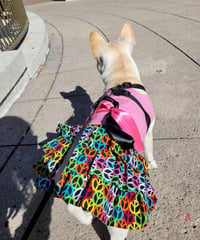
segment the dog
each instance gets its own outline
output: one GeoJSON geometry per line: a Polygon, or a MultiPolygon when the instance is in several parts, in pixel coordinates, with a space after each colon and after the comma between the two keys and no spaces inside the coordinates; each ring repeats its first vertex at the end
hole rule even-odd
{"type": "Polygon", "coordinates": [[[125,22],[120,34],[118,41],[112,42],[108,42],[97,32],[90,33],[90,42],[93,54],[97,62],[97,68],[101,75],[105,85],[105,89],[104,93],[94,105],[93,110],[85,126],[72,126],[65,124],[59,124],[57,130],[59,136],[43,146],[44,154],[41,159],[36,162],[34,166],[35,170],[39,176],[35,183],[36,187],[43,191],[51,190],[50,186],[53,186],[52,196],[63,199],[67,204],[68,209],[82,224],[91,224],[95,216],[107,226],[111,240],[124,240],[127,236],[129,230],[134,230],[142,228],[148,225],[149,219],[149,214],[156,204],[157,200],[153,188],[148,179],[148,168],[156,168],[157,166],[153,156],[153,136],[152,132],[155,121],[155,114],[149,97],[140,79],[139,71],[132,57],[133,49],[136,43],[133,31],[130,22],[125,22]],[[70,156],[63,161],[64,158],[71,147],[70,156]],[[61,175],[58,174],[58,170],[62,171],[61,175]],[[144,152],[144,157],[139,153],[144,152]],[[62,168],[59,167],[64,162],[62,168]],[[59,176],[60,180],[56,180],[59,176]],[[76,138],[76,135],[81,136],[76,138]]]}
{"type": "MultiPolygon", "coordinates": [[[[90,32],[90,42],[94,57],[97,62],[97,68],[102,76],[103,81],[105,85],[105,93],[111,89],[128,82],[134,85],[143,86],[137,66],[132,56],[134,46],[136,45],[136,42],[133,30],[131,26],[130,22],[126,21],[124,25],[120,34],[119,40],[114,42],[108,43],[99,33],[95,32],[90,32]]],[[[150,169],[157,168],[157,164],[153,156],[153,133],[152,133],[155,121],[155,117],[151,122],[149,126],[145,136],[142,140],[144,147],[144,158],[148,161],[150,169]]],[[[68,204],[68,210],[75,215],[75,216],[81,223],[86,224],[90,224],[93,218],[91,213],[83,210],[79,207],[77,207],[71,204],[68,204]]],[[[110,234],[111,240],[122,240],[126,239],[129,230],[125,229],[108,226],[108,230],[110,234]]],[[[146,91],[142,87],[136,90],[139,94],[147,95],[146,91]]],[[[93,119],[90,121],[93,123],[93,119]]]]}

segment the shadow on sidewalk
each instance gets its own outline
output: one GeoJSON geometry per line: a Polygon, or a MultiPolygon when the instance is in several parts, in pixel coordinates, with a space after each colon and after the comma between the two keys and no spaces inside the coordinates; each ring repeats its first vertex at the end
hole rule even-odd
{"type": "Polygon", "coordinates": [[[72,91],[67,93],[63,92],[60,93],[63,98],[71,101],[71,104],[74,110],[74,114],[66,121],[67,124],[72,125],[80,125],[84,124],[86,120],[90,113],[92,104],[93,104],[91,100],[89,95],[87,94],[86,90],[79,86],[77,86],[75,90],[72,91]]]}
{"type": "MultiPolygon", "coordinates": [[[[22,119],[18,117],[7,116],[0,119],[0,165],[1,169],[0,174],[0,201],[1,205],[0,212],[0,240],[21,239],[22,235],[42,196],[42,194],[36,192],[33,183],[35,179],[35,175],[32,166],[36,159],[38,159],[42,152],[37,149],[37,136],[34,136],[28,123],[22,119]],[[24,137],[27,131],[29,131],[31,137],[31,141],[36,144],[24,145],[23,142],[24,137]]],[[[48,240],[49,235],[49,224],[51,220],[50,212],[51,210],[52,198],[47,207],[45,218],[45,223],[42,227],[43,234],[42,238],[37,237],[36,239],[48,240]]]]}

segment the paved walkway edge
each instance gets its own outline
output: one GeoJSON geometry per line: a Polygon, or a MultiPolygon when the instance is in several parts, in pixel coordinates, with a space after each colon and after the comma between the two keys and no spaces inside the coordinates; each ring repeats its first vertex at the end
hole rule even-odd
{"type": "Polygon", "coordinates": [[[15,101],[17,100],[24,90],[30,79],[36,77],[42,65],[45,61],[47,55],[49,51],[49,46],[48,33],[47,33],[44,21],[37,15],[31,12],[27,12],[28,17],[29,21],[29,29],[27,34],[23,42],[18,50],[9,51],[1,52],[0,73],[1,78],[0,99],[0,117],[3,117],[15,101]]]}

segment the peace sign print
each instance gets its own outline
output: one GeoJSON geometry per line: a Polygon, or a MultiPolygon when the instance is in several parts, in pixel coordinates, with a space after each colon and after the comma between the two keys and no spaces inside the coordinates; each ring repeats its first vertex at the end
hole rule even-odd
{"type": "Polygon", "coordinates": [[[85,139],[80,142],[81,148],[82,149],[84,149],[88,147],[88,140],[86,141],[85,139]]]}
{"type": "Polygon", "coordinates": [[[131,202],[129,205],[129,210],[130,208],[131,213],[135,215],[140,213],[140,206],[138,201],[133,201],[135,202],[131,202]]]}
{"type": "MultiPolygon", "coordinates": [[[[133,179],[133,177],[129,177],[127,182],[128,186],[130,189],[131,190],[135,190],[135,183],[133,179]]],[[[136,186],[137,186],[137,185],[136,184],[136,186]]]]}
{"type": "Polygon", "coordinates": [[[84,179],[83,176],[79,175],[77,175],[73,177],[71,183],[75,189],[83,187],[84,183],[84,179]]]}
{"type": "Polygon", "coordinates": [[[137,154],[136,156],[137,156],[138,161],[143,162],[141,163],[145,162],[145,160],[141,154],[137,154]]]}
{"type": "Polygon", "coordinates": [[[92,197],[94,193],[93,189],[92,188],[90,184],[86,190],[84,197],[85,199],[89,199],[92,198],[92,197]]]}
{"type": "Polygon", "coordinates": [[[93,200],[96,207],[97,206],[103,205],[104,199],[103,193],[101,192],[95,192],[93,196],[93,200]]]}
{"type": "Polygon", "coordinates": [[[76,167],[76,172],[82,175],[87,176],[87,175],[89,168],[89,167],[87,163],[83,163],[81,164],[77,164],[76,167]]]}
{"type": "Polygon", "coordinates": [[[135,218],[133,214],[132,215],[131,211],[127,210],[129,211],[125,211],[124,214],[124,218],[127,224],[129,224],[129,225],[133,223],[135,219],[133,218],[135,218]]]}
{"type": "Polygon", "coordinates": [[[55,196],[59,196],[61,191],[61,186],[57,183],[55,186],[53,193],[55,196]]]}
{"type": "Polygon", "coordinates": [[[127,197],[123,198],[120,200],[120,206],[123,211],[127,211],[129,208],[129,201],[127,197]]]}
{"type": "Polygon", "coordinates": [[[95,149],[100,151],[105,149],[106,147],[106,145],[101,141],[95,141],[94,144],[95,149]]]}
{"type": "Polygon", "coordinates": [[[82,198],[83,192],[84,192],[84,188],[80,188],[76,190],[72,193],[74,194],[72,195],[76,202],[77,201],[81,198],[82,198]]]}
{"type": "Polygon", "coordinates": [[[59,162],[62,158],[62,156],[60,152],[54,152],[54,156],[52,157],[55,161],[59,162]]]}
{"type": "Polygon", "coordinates": [[[113,202],[115,195],[114,197],[113,191],[110,191],[109,195],[108,196],[108,202],[111,203],[113,202]]]}
{"type": "Polygon", "coordinates": [[[143,226],[147,221],[147,215],[145,214],[140,213],[136,215],[135,216],[135,222],[139,223],[138,224],[138,225],[143,226]]]}
{"type": "Polygon", "coordinates": [[[129,229],[132,230],[137,230],[142,228],[135,222],[133,223],[130,225],[129,224],[129,229]]]}
{"type": "Polygon", "coordinates": [[[144,171],[144,167],[142,163],[138,161],[137,164],[137,168],[140,172],[144,171]]]}
{"type": "Polygon", "coordinates": [[[52,172],[50,173],[56,172],[59,167],[59,164],[55,161],[51,160],[53,161],[49,161],[48,164],[49,171],[52,172]]]}
{"type": "Polygon", "coordinates": [[[135,191],[131,191],[133,192],[128,192],[127,195],[126,195],[129,201],[130,202],[131,202],[135,201],[136,197],[136,195],[137,195],[135,191]]]}
{"type": "Polygon", "coordinates": [[[119,205],[120,201],[120,197],[119,196],[115,196],[113,202],[113,206],[116,207],[119,205]]]}
{"type": "Polygon", "coordinates": [[[132,155],[131,160],[131,162],[130,162],[133,168],[136,168],[137,166],[137,157],[134,155],[136,154],[132,155]]]}
{"type": "Polygon", "coordinates": [[[142,172],[139,176],[139,178],[140,182],[144,184],[146,182],[146,178],[144,172],[142,172]]]}
{"type": "Polygon", "coordinates": [[[101,139],[101,134],[100,134],[96,131],[91,134],[91,139],[94,141],[100,141],[101,139]]]}
{"type": "Polygon", "coordinates": [[[138,176],[134,175],[132,178],[132,181],[136,187],[138,187],[140,183],[139,178],[138,180],[138,176]]]}
{"type": "Polygon", "coordinates": [[[62,190],[63,197],[66,198],[66,196],[72,196],[72,195],[74,191],[74,189],[72,185],[70,184],[65,184],[64,188],[62,190]]]}
{"type": "MultiPolygon", "coordinates": [[[[120,168],[117,164],[113,170],[113,174],[116,176],[119,176],[120,174],[120,168]]],[[[121,178],[121,177],[120,176],[120,178],[121,178]]]]}
{"type": "Polygon", "coordinates": [[[103,195],[106,200],[108,197],[108,196],[110,189],[110,185],[104,185],[103,191],[103,195]]]}
{"type": "Polygon", "coordinates": [[[113,176],[113,171],[110,169],[104,169],[103,172],[104,179],[109,182],[109,180],[110,182],[113,176]]]}
{"type": "Polygon", "coordinates": [[[100,128],[99,126],[98,131],[101,135],[108,135],[109,136],[107,133],[106,129],[102,127],[100,128]]]}
{"type": "Polygon", "coordinates": [[[146,192],[146,186],[143,184],[142,183],[139,187],[139,191],[143,193],[144,195],[146,192]]]}
{"type": "Polygon", "coordinates": [[[64,186],[65,182],[70,182],[72,178],[72,175],[71,174],[67,175],[64,173],[62,173],[61,176],[60,180],[57,182],[57,185],[61,187],[62,188],[64,186]]]}
{"type": "Polygon", "coordinates": [[[103,135],[101,140],[102,140],[103,143],[107,145],[108,145],[111,140],[112,139],[108,136],[110,135],[103,135]]]}
{"type": "Polygon", "coordinates": [[[61,155],[64,156],[66,153],[68,149],[71,145],[72,144],[66,144],[66,146],[63,146],[60,150],[61,155]]]}
{"type": "Polygon", "coordinates": [[[127,172],[129,176],[133,176],[134,175],[133,170],[133,169],[129,164],[127,167],[127,172]]]}
{"type": "Polygon", "coordinates": [[[114,208],[113,207],[111,204],[109,204],[106,212],[107,216],[110,217],[113,215],[114,208]]]}
{"type": "Polygon", "coordinates": [[[148,207],[150,210],[153,205],[153,199],[149,197],[148,196],[147,200],[148,207]]]}
{"type": "Polygon", "coordinates": [[[86,162],[87,158],[88,157],[83,154],[80,155],[78,155],[76,159],[76,160],[78,163],[82,163],[86,162]]]}
{"type": "Polygon", "coordinates": [[[91,171],[91,174],[95,176],[100,178],[101,180],[103,178],[102,173],[103,172],[99,169],[96,169],[95,167],[95,169],[91,171]]]}
{"type": "Polygon", "coordinates": [[[42,179],[38,179],[38,184],[42,192],[43,191],[47,191],[50,186],[51,182],[48,178],[40,178],[42,179]]]}
{"type": "Polygon", "coordinates": [[[52,149],[57,147],[59,145],[59,141],[56,139],[53,140],[48,143],[50,148],[52,148],[52,149]]]}
{"type": "Polygon", "coordinates": [[[84,150],[84,154],[89,157],[94,158],[97,152],[96,150],[88,148],[85,148],[84,150]]]}
{"type": "Polygon", "coordinates": [[[140,208],[142,213],[145,214],[149,213],[148,212],[148,208],[146,203],[143,199],[140,204],[140,208]]]}
{"type": "Polygon", "coordinates": [[[55,150],[50,148],[49,148],[45,150],[45,155],[42,157],[48,159],[53,159],[54,154],[55,150]]]}
{"type": "Polygon", "coordinates": [[[71,158],[76,158],[79,154],[79,149],[75,148],[71,156],[71,158]]]}
{"type": "Polygon", "coordinates": [[[112,157],[112,156],[111,152],[107,149],[104,149],[104,150],[100,152],[101,156],[106,159],[112,157]]]}
{"type": "Polygon", "coordinates": [[[94,204],[93,199],[85,199],[83,202],[82,207],[87,210],[91,212],[92,212],[94,208],[94,204]]]}
{"type": "Polygon", "coordinates": [[[147,195],[149,196],[153,195],[153,190],[151,188],[147,190],[147,195]]]}
{"type": "Polygon", "coordinates": [[[106,168],[106,161],[104,159],[100,158],[99,158],[95,160],[95,164],[98,169],[102,170],[106,168]]]}
{"type": "Polygon", "coordinates": [[[127,182],[128,176],[127,172],[123,172],[122,175],[122,180],[125,185],[127,182]]]}
{"type": "Polygon", "coordinates": [[[74,169],[76,165],[76,160],[74,158],[70,158],[70,159],[69,163],[65,169],[68,170],[66,169],[70,170],[74,169]]]}
{"type": "Polygon", "coordinates": [[[119,206],[116,208],[114,208],[114,210],[113,215],[115,220],[121,220],[123,217],[124,212],[122,210],[119,206]]]}
{"type": "Polygon", "coordinates": [[[103,208],[103,212],[106,213],[108,209],[108,204],[109,206],[108,201],[104,201],[103,208]]]}
{"type": "Polygon", "coordinates": [[[59,148],[56,148],[56,150],[59,150],[63,147],[65,147],[69,145],[70,144],[67,138],[64,138],[60,136],[61,137],[56,138],[59,140],[59,148]]]}
{"type": "Polygon", "coordinates": [[[107,220],[107,225],[115,227],[113,226],[116,226],[116,222],[114,218],[115,217],[109,217],[107,220]]]}
{"type": "Polygon", "coordinates": [[[126,196],[127,192],[125,191],[119,190],[118,193],[119,197],[122,198],[126,196]]]}
{"type": "Polygon", "coordinates": [[[113,158],[108,158],[106,162],[107,166],[111,169],[115,169],[114,168],[116,164],[116,160],[113,158]]]}
{"type": "MultiPolygon", "coordinates": [[[[147,178],[147,163],[140,154],[133,151],[123,150],[118,143],[111,139],[104,127],[95,125],[89,125],[84,131],[75,148],[71,157],[54,189],[53,196],[61,198],[67,202],[76,205],[82,206],[83,209],[90,211],[104,223],[111,226],[129,229],[137,229],[142,228],[147,225],[149,212],[156,202],[156,198],[152,187],[147,178]]],[[[58,137],[44,147],[45,154],[34,166],[37,172],[46,178],[37,180],[36,185],[44,191],[50,186],[53,177],[75,137],[83,126],[71,127],[64,124],[59,130],[62,135],[58,137]]]]}
{"type": "Polygon", "coordinates": [[[123,154],[122,150],[119,144],[115,144],[113,147],[113,148],[116,153],[116,154],[121,155],[123,154]]]}
{"type": "Polygon", "coordinates": [[[87,135],[93,131],[93,130],[92,126],[88,125],[85,129],[84,131],[84,135],[87,135]]]}
{"type": "Polygon", "coordinates": [[[71,196],[66,196],[64,199],[64,201],[68,202],[67,203],[75,205],[75,199],[71,196]]]}
{"type": "Polygon", "coordinates": [[[98,218],[100,218],[102,216],[103,212],[103,206],[97,206],[99,207],[94,207],[93,212],[94,215],[98,218]]]}
{"type": "Polygon", "coordinates": [[[38,162],[39,163],[35,164],[34,169],[35,167],[35,170],[39,176],[43,178],[48,176],[49,175],[49,171],[47,167],[47,166],[44,165],[42,161],[42,163],[38,162]]]}
{"type": "Polygon", "coordinates": [[[118,228],[125,228],[123,229],[127,228],[127,224],[125,220],[123,219],[119,220],[121,221],[117,221],[116,226],[118,228]]]}
{"type": "Polygon", "coordinates": [[[96,178],[94,178],[94,180],[92,182],[92,189],[96,192],[103,192],[103,186],[104,188],[102,181],[100,179],[96,178]]]}

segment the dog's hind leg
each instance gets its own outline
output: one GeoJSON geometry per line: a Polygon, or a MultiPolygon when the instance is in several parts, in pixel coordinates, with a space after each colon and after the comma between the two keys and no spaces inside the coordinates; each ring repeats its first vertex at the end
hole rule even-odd
{"type": "Polygon", "coordinates": [[[75,206],[71,204],[68,204],[67,207],[69,212],[70,212],[74,215],[77,220],[78,220],[83,224],[88,225],[92,223],[93,216],[90,212],[86,211],[85,211],[80,207],[75,206]]]}
{"type": "Polygon", "coordinates": [[[128,234],[128,231],[130,230],[119,228],[118,228],[107,226],[107,228],[109,232],[110,236],[110,240],[125,240],[128,234]]]}
{"type": "Polygon", "coordinates": [[[157,168],[157,164],[155,160],[154,161],[153,152],[153,131],[154,121],[153,121],[149,128],[149,129],[145,137],[144,142],[144,146],[145,150],[144,155],[145,159],[148,161],[150,169],[155,168],[157,168]]]}

